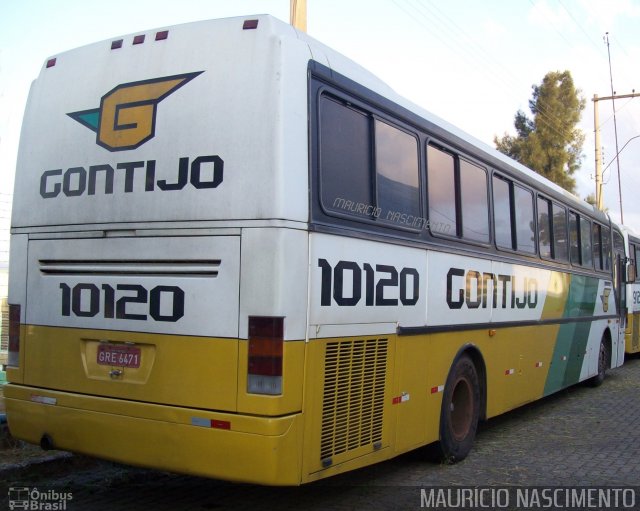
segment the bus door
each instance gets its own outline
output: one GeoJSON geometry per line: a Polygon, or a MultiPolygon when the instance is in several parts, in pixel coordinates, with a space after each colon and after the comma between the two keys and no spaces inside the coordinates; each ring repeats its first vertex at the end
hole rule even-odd
{"type": "MultiPolygon", "coordinates": [[[[626,291],[626,257],[624,239],[620,233],[613,231],[613,254],[614,268],[613,283],[616,306],[619,322],[617,349],[612,346],[612,359],[617,352],[619,356],[623,356],[624,350],[624,337],[626,329],[627,314],[626,291]]],[[[616,362],[612,360],[612,366],[616,362]]]]}
{"type": "Polygon", "coordinates": [[[629,243],[629,270],[627,284],[627,302],[628,314],[625,344],[627,353],[635,353],[640,352],[640,287],[638,284],[637,264],[638,248],[637,244],[629,243]]]}

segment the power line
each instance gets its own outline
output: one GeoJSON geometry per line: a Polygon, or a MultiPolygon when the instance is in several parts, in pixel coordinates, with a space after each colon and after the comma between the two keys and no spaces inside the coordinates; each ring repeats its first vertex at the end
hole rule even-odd
{"type": "Polygon", "coordinates": [[[569,16],[573,22],[580,30],[586,38],[594,47],[598,52],[602,52],[602,48],[589,34],[582,26],[575,17],[569,9],[563,4],[562,0],[558,0],[558,2],[565,11],[569,16]]]}
{"type": "Polygon", "coordinates": [[[608,32],[605,35],[605,40],[607,48],[609,66],[612,101],[615,140],[616,154],[615,156],[617,165],[617,169],[619,193],[620,215],[621,224],[624,224],[622,204],[622,192],[620,171],[619,158],[619,154],[617,126],[615,103],[615,93],[613,84],[611,60],[608,32]]]}
{"type": "MultiPolygon", "coordinates": [[[[485,50],[480,42],[472,38],[451,19],[433,4],[418,3],[413,0],[405,0],[417,17],[405,9],[398,1],[393,0],[397,7],[428,32],[434,35],[448,48],[475,67],[479,69],[510,96],[519,101],[522,99],[513,95],[513,89],[519,84],[511,70],[499,61],[491,54],[485,50]],[[432,17],[436,22],[427,26],[424,21],[429,22],[432,17]],[[441,35],[439,31],[441,26],[444,27],[445,34],[441,35]],[[491,67],[494,71],[490,73],[486,71],[491,67]],[[501,72],[495,72],[496,68],[501,72]]],[[[540,120],[545,121],[551,130],[561,137],[566,135],[557,129],[560,119],[547,109],[545,105],[539,104],[537,108],[540,115],[540,120]]]]}

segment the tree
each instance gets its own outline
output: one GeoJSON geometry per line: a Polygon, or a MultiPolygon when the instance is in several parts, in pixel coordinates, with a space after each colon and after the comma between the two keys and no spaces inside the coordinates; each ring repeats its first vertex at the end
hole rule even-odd
{"type": "MultiPolygon", "coordinates": [[[[583,199],[584,201],[593,206],[597,208],[597,203],[595,195],[595,193],[590,193],[585,197],[583,199]]],[[[609,208],[606,207],[602,210],[606,213],[609,212],[609,208]]]]}
{"type": "Polygon", "coordinates": [[[596,198],[594,193],[591,193],[582,199],[586,202],[591,205],[595,207],[597,207],[597,205],[596,198]]]}
{"type": "Polygon", "coordinates": [[[506,133],[502,138],[495,137],[494,142],[499,151],[509,156],[561,186],[571,192],[575,192],[575,180],[572,176],[580,166],[585,135],[576,127],[586,103],[579,90],[575,88],[570,71],[546,73],[541,84],[532,86],[533,93],[528,105],[534,117],[530,118],[520,110],[515,115],[514,126],[518,135],[513,136],[506,133]]]}

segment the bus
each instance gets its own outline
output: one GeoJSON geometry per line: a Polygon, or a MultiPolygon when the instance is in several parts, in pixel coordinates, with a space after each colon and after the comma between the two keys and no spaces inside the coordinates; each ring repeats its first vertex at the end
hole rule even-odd
{"type": "Polygon", "coordinates": [[[449,463],[465,458],[471,449],[479,422],[583,381],[601,384],[607,370],[624,363],[623,302],[627,272],[622,233],[609,217],[462,131],[405,100],[362,67],[288,25],[267,15],[198,22],[119,37],[48,58],[32,86],[25,113],[17,165],[11,235],[9,383],[4,390],[11,434],[47,449],[61,449],[135,465],[229,480],[274,485],[300,485],[391,458],[431,444],[449,463]]]}
{"type": "Polygon", "coordinates": [[[626,301],[627,313],[625,336],[625,354],[630,355],[640,352],[640,275],[638,275],[638,261],[637,259],[640,254],[640,236],[636,235],[631,229],[623,226],[622,229],[626,251],[626,256],[629,262],[629,284],[627,288],[626,301]]]}

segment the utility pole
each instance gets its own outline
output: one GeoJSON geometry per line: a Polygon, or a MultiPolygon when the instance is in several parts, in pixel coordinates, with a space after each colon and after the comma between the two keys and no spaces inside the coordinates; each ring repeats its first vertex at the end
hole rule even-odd
{"type": "Polygon", "coordinates": [[[307,0],[290,0],[290,24],[297,29],[306,33],[307,29],[307,0]]]}
{"type": "MultiPolygon", "coordinates": [[[[592,100],[594,103],[594,121],[595,143],[596,191],[596,204],[598,209],[603,210],[602,187],[602,161],[600,137],[600,130],[598,104],[599,101],[620,99],[640,97],[640,93],[633,92],[632,94],[613,95],[605,97],[600,97],[595,93],[592,100]]],[[[623,223],[622,200],[620,177],[618,166],[618,173],[619,195],[620,205],[621,223],[623,223]]],[[[620,151],[617,151],[615,158],[617,158],[620,151]]],[[[616,149],[617,147],[617,139],[616,141],[616,149]]]]}
{"type": "Polygon", "coordinates": [[[601,150],[599,114],[598,103],[599,99],[597,94],[594,94],[593,98],[594,106],[594,121],[595,143],[595,177],[596,187],[595,196],[597,209],[603,211],[602,186],[602,155],[601,150]]]}
{"type": "Polygon", "coordinates": [[[610,46],[609,41],[608,32],[605,33],[605,42],[607,47],[609,68],[610,73],[611,95],[614,125],[614,132],[616,148],[616,156],[617,170],[619,194],[621,224],[624,224],[622,204],[622,194],[620,170],[619,160],[618,156],[619,152],[618,146],[617,123],[615,105],[615,92],[613,84],[611,60],[610,46]]]}

